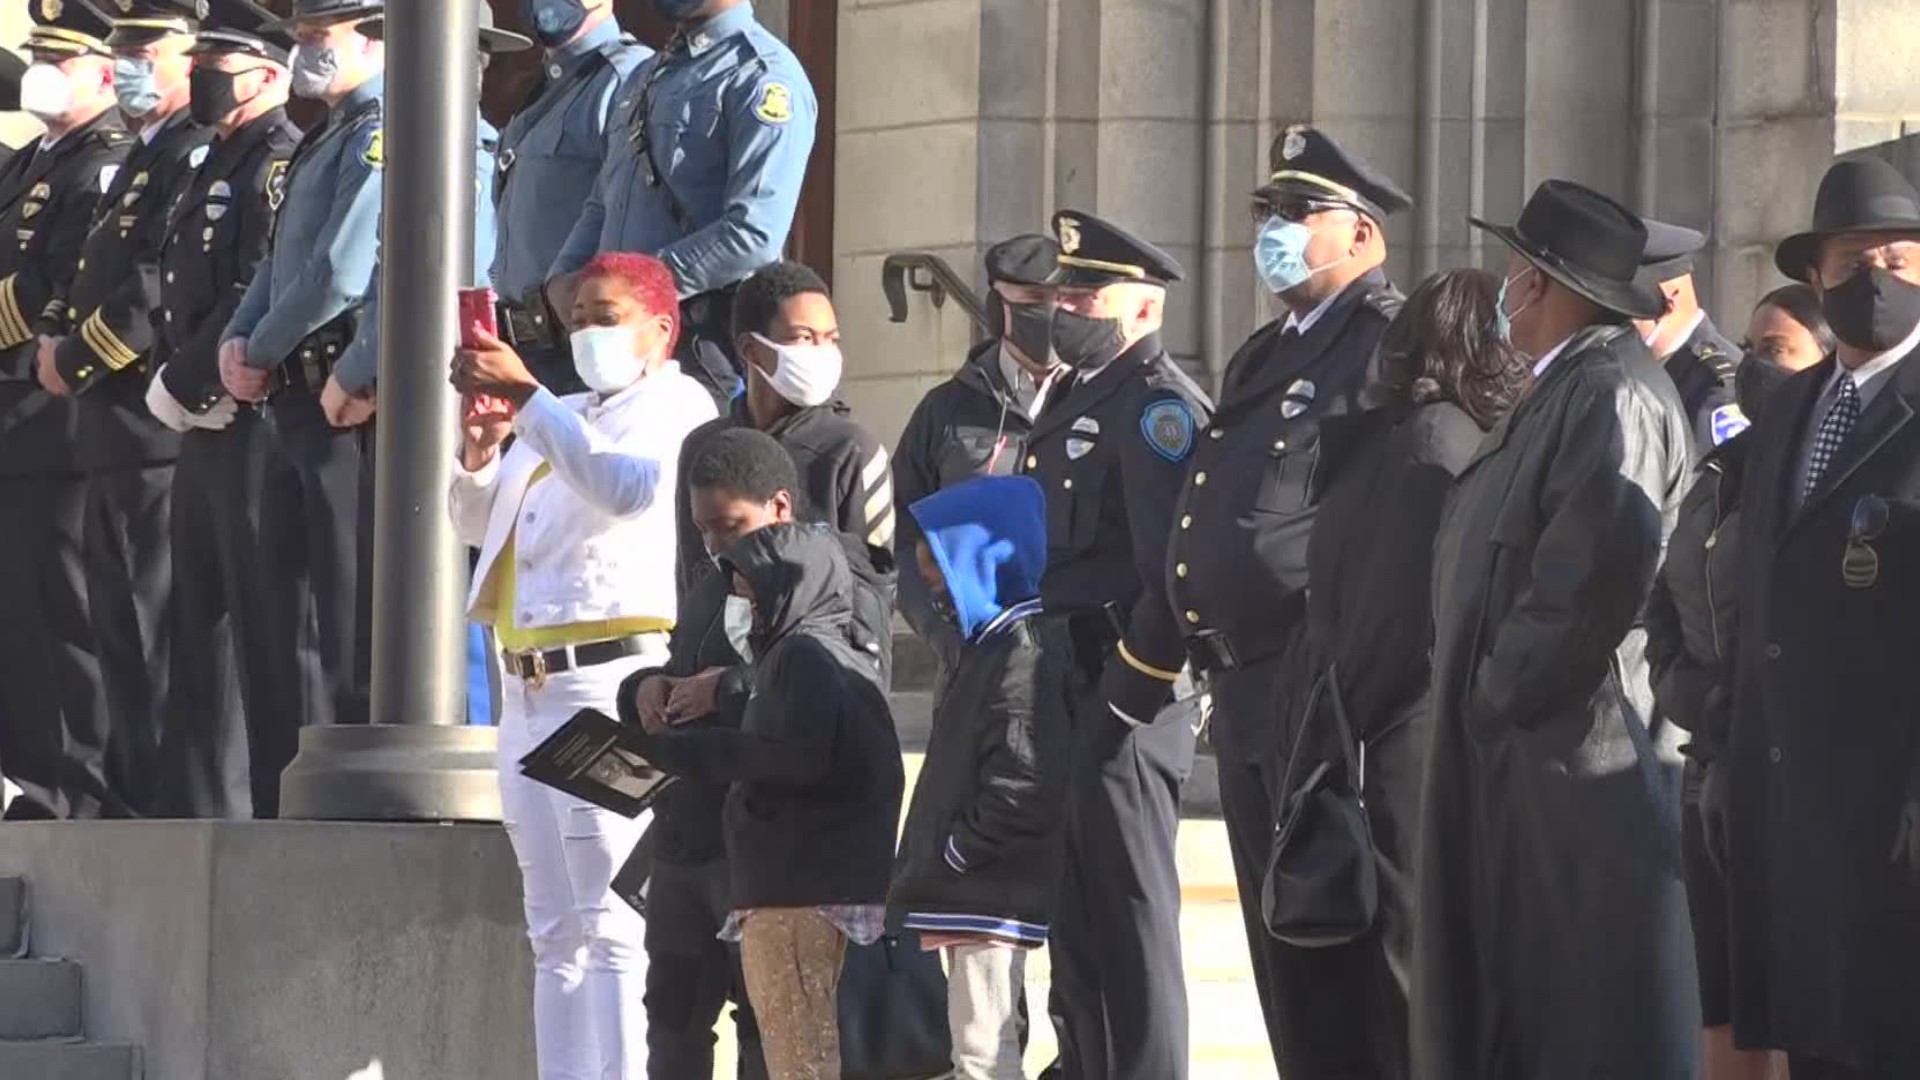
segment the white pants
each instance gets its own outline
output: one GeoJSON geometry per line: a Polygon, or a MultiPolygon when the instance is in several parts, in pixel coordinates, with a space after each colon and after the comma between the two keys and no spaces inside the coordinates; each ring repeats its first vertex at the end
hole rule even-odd
{"type": "Polygon", "coordinates": [[[653,634],[640,655],[552,675],[539,691],[512,674],[502,674],[499,728],[499,769],[504,823],[521,869],[525,912],[534,963],[534,1019],[539,1080],[644,1080],[646,1072],[644,924],[639,914],[610,890],[611,879],[644,831],[650,815],[632,821],[521,776],[518,760],[582,708],[591,707],[616,716],[615,694],[622,679],[636,669],[665,664],[667,634],[653,634]]]}
{"type": "Polygon", "coordinates": [[[1026,950],[995,945],[948,946],[949,1021],[956,1078],[960,1080],[1023,1080],[1018,1005],[1024,981],[1026,950]]]}

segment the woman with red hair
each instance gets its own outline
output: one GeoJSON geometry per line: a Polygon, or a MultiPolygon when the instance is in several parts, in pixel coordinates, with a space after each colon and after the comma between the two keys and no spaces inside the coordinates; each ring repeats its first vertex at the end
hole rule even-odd
{"type": "Polygon", "coordinates": [[[716,415],[710,395],[670,359],[679,330],[677,292],[670,270],[649,255],[604,254],[585,267],[571,310],[573,365],[590,392],[560,398],[542,387],[511,348],[476,326],[476,346],[455,353],[450,382],[463,393],[464,437],[448,501],[461,540],[481,550],[469,599],[469,618],[492,627],[501,647],[500,778],[504,821],[522,871],[524,904],[535,965],[535,1031],[540,1080],[640,1080],[646,1074],[644,928],[640,916],[609,889],[613,874],[647,825],[648,815],[631,821],[520,776],[517,761],[583,707],[614,713],[617,687],[633,670],[664,665],[676,610],[674,502],[679,452],[687,432],[716,415]]]}

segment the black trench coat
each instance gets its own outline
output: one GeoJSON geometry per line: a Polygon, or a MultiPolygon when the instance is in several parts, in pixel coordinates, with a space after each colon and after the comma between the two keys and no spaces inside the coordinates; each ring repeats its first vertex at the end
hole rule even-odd
{"type": "Polygon", "coordinates": [[[1689,1080],[1697,1074],[1699,1015],[1688,917],[1678,858],[1679,799],[1647,736],[1651,697],[1636,623],[1689,477],[1691,432],[1675,390],[1641,341],[1625,326],[1582,330],[1484,443],[1450,499],[1435,550],[1433,732],[1423,797],[1411,1003],[1415,1074],[1421,1080],[1689,1080]]]}
{"type": "Polygon", "coordinates": [[[1916,620],[1920,620],[1920,376],[1920,354],[1910,354],[1889,372],[1810,498],[1797,509],[1788,485],[1803,483],[1800,453],[1835,365],[1831,360],[1783,384],[1753,432],[1743,494],[1740,634],[1731,747],[1730,884],[1736,1039],[1743,1045],[1765,1045],[1859,1069],[1872,1078],[1920,1077],[1920,890],[1889,857],[1902,804],[1920,794],[1920,711],[1914,696],[1916,620]],[[1879,559],[1877,573],[1848,584],[1842,570],[1854,508],[1865,495],[1880,495],[1890,506],[1884,532],[1871,545],[1879,559]]]}

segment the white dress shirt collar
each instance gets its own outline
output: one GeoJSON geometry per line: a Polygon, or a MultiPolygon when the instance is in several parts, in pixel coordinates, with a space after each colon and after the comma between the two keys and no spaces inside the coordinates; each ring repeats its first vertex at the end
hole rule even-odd
{"type": "Polygon", "coordinates": [[[1303,318],[1291,309],[1283,326],[1283,332],[1292,331],[1303,334],[1310,330],[1326,313],[1334,303],[1344,293],[1335,293],[1325,299],[1303,318]]]}
{"type": "Polygon", "coordinates": [[[1578,330],[1574,334],[1570,334],[1540,358],[1533,367],[1533,374],[1536,379],[1542,376],[1552,362],[1564,351],[1577,335],[1578,330]]]}
{"type": "Polygon", "coordinates": [[[1825,390],[1830,391],[1837,387],[1839,377],[1850,377],[1860,395],[1862,408],[1867,405],[1880,387],[1884,385],[1883,377],[1898,363],[1920,345],[1920,323],[1916,325],[1904,340],[1890,349],[1875,355],[1859,366],[1849,370],[1839,365],[1825,390]]]}

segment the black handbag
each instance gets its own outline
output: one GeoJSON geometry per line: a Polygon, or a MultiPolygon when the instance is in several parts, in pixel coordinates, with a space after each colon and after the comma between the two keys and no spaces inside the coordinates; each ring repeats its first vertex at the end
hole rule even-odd
{"type": "Polygon", "coordinates": [[[869,945],[848,944],[838,996],[839,1031],[843,1080],[913,1080],[949,1076],[953,1067],[948,1015],[948,985],[938,952],[922,951],[918,936],[911,931],[888,934],[869,945]]]}
{"type": "Polygon", "coordinates": [[[1368,934],[1377,921],[1380,897],[1378,864],[1364,802],[1364,745],[1354,738],[1335,671],[1331,666],[1311,691],[1280,790],[1285,801],[1276,826],[1262,888],[1261,907],[1264,923],[1271,936],[1296,947],[1319,948],[1350,943],[1368,934]],[[1297,788],[1292,783],[1323,699],[1334,718],[1341,755],[1340,763],[1320,760],[1297,788]]]}

